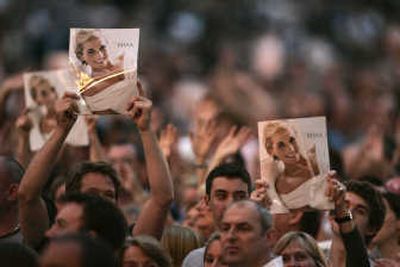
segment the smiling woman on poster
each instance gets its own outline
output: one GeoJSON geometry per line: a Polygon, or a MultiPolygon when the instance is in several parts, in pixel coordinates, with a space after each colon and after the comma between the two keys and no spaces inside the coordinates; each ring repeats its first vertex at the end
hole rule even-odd
{"type": "Polygon", "coordinates": [[[295,129],[287,123],[283,121],[272,121],[262,125],[262,144],[266,156],[262,159],[261,164],[263,178],[268,180],[269,184],[272,185],[269,190],[273,204],[271,208],[276,209],[274,213],[285,213],[292,209],[305,208],[305,207],[320,208],[319,203],[324,202],[315,191],[320,191],[325,181],[318,164],[315,142],[306,149],[302,145],[301,140],[295,129]]]}
{"type": "Polygon", "coordinates": [[[73,51],[79,62],[78,71],[79,86],[80,92],[91,111],[96,114],[115,114],[122,113],[126,105],[126,100],[132,97],[132,93],[135,82],[127,81],[127,72],[132,71],[124,69],[125,58],[124,51],[117,51],[122,52],[111,61],[110,48],[106,39],[99,30],[82,29],[76,31],[73,39],[74,43],[73,51]],[[133,84],[130,91],[126,88],[133,84]]]}

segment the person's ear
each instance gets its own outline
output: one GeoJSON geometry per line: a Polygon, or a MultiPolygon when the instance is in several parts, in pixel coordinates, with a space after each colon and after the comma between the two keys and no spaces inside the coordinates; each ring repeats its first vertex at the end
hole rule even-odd
{"type": "Polygon", "coordinates": [[[17,201],[17,199],[18,189],[19,185],[14,183],[10,185],[7,191],[8,191],[8,193],[7,200],[12,201],[17,201]]]}
{"type": "Polygon", "coordinates": [[[295,210],[290,212],[289,221],[288,220],[290,226],[291,225],[298,225],[300,222],[303,216],[304,212],[299,210],[295,210]]]}

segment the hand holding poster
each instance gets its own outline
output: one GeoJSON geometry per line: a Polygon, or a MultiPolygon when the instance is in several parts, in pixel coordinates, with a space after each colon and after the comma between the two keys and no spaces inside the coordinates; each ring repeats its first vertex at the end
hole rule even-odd
{"type": "Polygon", "coordinates": [[[81,113],[98,114],[120,114],[124,112],[127,104],[130,99],[137,94],[136,86],[137,74],[137,59],[139,40],[139,29],[80,29],[74,28],[70,30],[70,38],[69,57],[74,71],[76,83],[79,93],[85,101],[86,106],[81,113]]]}
{"type": "MultiPolygon", "coordinates": [[[[30,131],[30,146],[33,151],[40,149],[48,138],[57,124],[56,119],[56,115],[54,107],[56,100],[63,96],[63,93],[74,88],[69,71],[65,70],[58,70],[56,71],[47,71],[24,73],[23,77],[24,81],[25,100],[29,118],[32,122],[32,128],[30,131]]],[[[77,146],[83,146],[88,145],[89,141],[88,140],[86,125],[82,118],[79,117],[67,138],[66,143],[77,146]]]]}
{"type": "Polygon", "coordinates": [[[293,209],[307,208],[324,209],[332,209],[333,205],[325,195],[326,180],[326,176],[329,170],[329,157],[327,141],[326,123],[324,117],[315,117],[311,118],[306,118],[258,122],[260,151],[261,173],[262,179],[267,180],[269,187],[268,192],[272,202],[271,209],[271,213],[286,213],[293,209]]]}

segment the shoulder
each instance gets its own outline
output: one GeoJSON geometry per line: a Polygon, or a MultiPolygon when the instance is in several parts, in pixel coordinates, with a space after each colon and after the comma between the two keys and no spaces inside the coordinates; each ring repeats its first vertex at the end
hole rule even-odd
{"type": "Polygon", "coordinates": [[[203,262],[205,250],[205,247],[201,247],[190,252],[185,258],[183,262],[182,267],[203,267],[203,262]]]}

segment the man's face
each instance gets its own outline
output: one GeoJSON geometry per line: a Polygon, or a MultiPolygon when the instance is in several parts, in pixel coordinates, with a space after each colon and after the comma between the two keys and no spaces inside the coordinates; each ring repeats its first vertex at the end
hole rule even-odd
{"type": "Polygon", "coordinates": [[[112,145],[108,153],[108,157],[110,158],[113,168],[117,171],[118,175],[121,179],[121,184],[126,190],[131,191],[132,189],[132,184],[136,178],[135,170],[136,154],[134,148],[130,145],[123,144],[125,145],[112,145]]]}
{"type": "Polygon", "coordinates": [[[83,54],[82,59],[93,69],[97,70],[101,70],[107,66],[108,56],[107,52],[106,47],[101,41],[100,39],[96,37],[97,38],[91,38],[83,44],[83,54]]]}
{"type": "Polygon", "coordinates": [[[82,229],[83,223],[83,210],[82,206],[76,203],[70,202],[72,203],[67,203],[62,206],[57,215],[55,222],[52,226],[46,233],[46,237],[50,238],[67,234],[74,233],[78,233],[82,229]]]}
{"type": "Polygon", "coordinates": [[[348,206],[353,216],[355,224],[356,224],[362,236],[365,236],[373,234],[373,230],[369,229],[368,223],[369,219],[370,209],[368,205],[363,198],[362,198],[356,194],[351,192],[347,192],[345,196],[345,199],[348,204],[348,206]]]}
{"type": "Polygon", "coordinates": [[[249,198],[247,184],[239,178],[216,177],[213,181],[211,187],[210,197],[206,200],[208,205],[213,213],[214,223],[218,225],[222,218],[222,216],[225,210],[231,203],[249,198]]]}
{"type": "Polygon", "coordinates": [[[261,260],[266,257],[268,251],[267,247],[268,243],[267,238],[267,233],[262,233],[259,214],[254,207],[249,205],[239,206],[234,205],[227,210],[224,215],[220,226],[222,247],[223,251],[223,258],[227,264],[237,266],[252,266],[252,264],[256,263],[260,264],[261,260]]]}
{"type": "Polygon", "coordinates": [[[114,203],[116,202],[116,190],[112,181],[109,177],[103,174],[99,173],[86,173],[82,178],[80,190],[81,193],[91,194],[93,195],[97,195],[104,198],[109,200],[114,203]]]}
{"type": "Polygon", "coordinates": [[[280,130],[272,136],[271,140],[272,144],[272,149],[269,149],[269,153],[276,157],[280,160],[287,164],[294,164],[299,161],[300,157],[298,151],[299,151],[297,142],[292,133],[286,130],[280,130]]]}
{"type": "Polygon", "coordinates": [[[40,259],[40,266],[43,267],[81,267],[81,251],[80,247],[76,244],[72,243],[67,243],[59,244],[55,243],[51,243],[46,249],[42,255],[40,259]]]}

